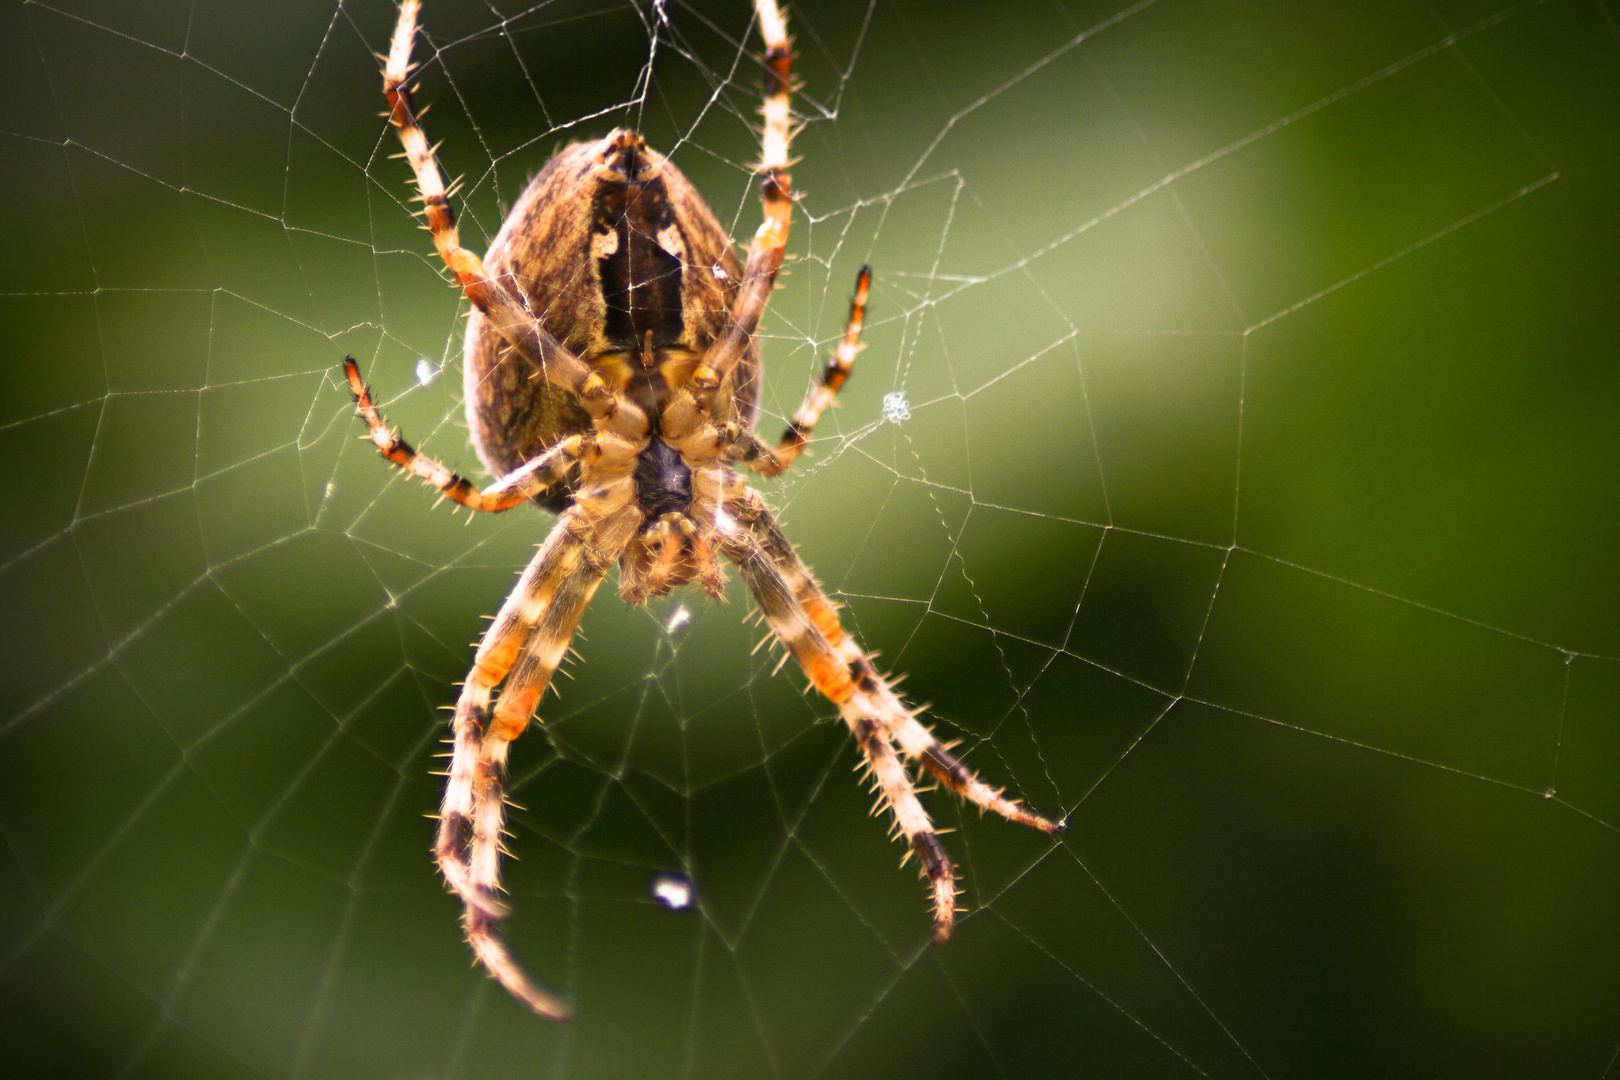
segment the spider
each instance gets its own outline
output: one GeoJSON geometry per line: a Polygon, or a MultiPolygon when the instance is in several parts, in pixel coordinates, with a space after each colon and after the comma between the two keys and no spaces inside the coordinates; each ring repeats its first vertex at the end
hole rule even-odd
{"type": "Polygon", "coordinates": [[[676,167],[627,129],[561,149],[528,185],[482,259],[461,245],[449,197],[407,86],[421,0],[402,0],[384,71],[385,94],[438,252],[472,306],[465,345],[465,401],[475,450],[496,481],[483,490],[411,448],[382,418],[353,358],[344,359],[345,376],[371,440],[384,457],[471,511],[499,512],[532,501],[559,517],[481,640],[452,715],[449,762],[434,851],[444,879],[463,904],[462,927],[477,960],[516,998],[539,1015],[566,1021],[569,1006],[528,978],[495,929],[510,913],[499,895],[504,812],[503,782],[510,745],[528,726],[591,597],[616,562],[621,597],[634,604],[692,582],[716,598],[724,589],[720,557],[735,565],[775,636],[839,713],[856,741],[879,800],[918,860],[930,892],[936,943],[952,932],[956,876],[901,756],[980,807],[1053,835],[1062,829],[984,783],[925,728],[838,620],[836,609],[734,464],[771,477],[791,465],[849,374],[858,349],[872,275],[861,268],[842,341],[776,447],[768,448],[752,432],[759,408],[760,322],[783,257],[790,224],[791,48],[777,0],[754,0],[765,73],[761,174],[763,219],[742,262],[705,201],[676,167]]]}

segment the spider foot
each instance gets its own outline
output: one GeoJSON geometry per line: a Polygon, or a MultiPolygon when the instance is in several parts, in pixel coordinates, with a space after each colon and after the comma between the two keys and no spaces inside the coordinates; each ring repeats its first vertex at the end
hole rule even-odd
{"type": "Polygon", "coordinates": [[[919,833],[911,838],[912,851],[918,855],[922,874],[929,883],[935,927],[933,938],[934,944],[942,944],[950,937],[954,923],[956,890],[954,868],[934,833],[919,833]]]}
{"type": "Polygon", "coordinates": [[[477,958],[491,975],[514,997],[538,1015],[560,1022],[572,1021],[572,1011],[567,1003],[536,985],[517,962],[504,942],[495,931],[493,922],[481,916],[469,907],[462,920],[467,940],[477,958]]]}
{"type": "Polygon", "coordinates": [[[988,809],[1012,821],[1051,835],[1059,835],[1066,829],[1062,821],[1053,821],[1029,810],[1017,801],[1006,797],[1002,792],[987,785],[970,769],[933,738],[932,734],[915,720],[914,714],[901,728],[899,736],[908,753],[920,759],[924,767],[947,789],[979,806],[983,810],[988,809]]]}

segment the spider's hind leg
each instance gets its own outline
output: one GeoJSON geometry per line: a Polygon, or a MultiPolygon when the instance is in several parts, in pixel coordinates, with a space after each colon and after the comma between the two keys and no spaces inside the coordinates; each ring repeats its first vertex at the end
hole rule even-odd
{"type": "Polygon", "coordinates": [[[612,392],[602,378],[553,336],[529,308],[528,301],[509,284],[511,278],[491,277],[479,256],[461,245],[455,215],[435,157],[413,102],[409,79],[414,67],[411,57],[418,26],[421,0],[401,0],[399,14],[382,75],[390,123],[395,127],[417,184],[426,223],[440,256],[467,298],[487,317],[495,330],[545,381],[576,396],[598,426],[632,438],[645,435],[646,417],[635,404],[612,392]]]}
{"type": "Polygon", "coordinates": [[[765,81],[761,157],[758,165],[763,221],[752,240],[729,322],[705,361],[722,379],[743,359],[753,341],[766,307],[785,253],[792,217],[792,184],[790,172],[790,148],[795,129],[791,118],[792,72],[792,43],[786,32],[786,20],[776,0],[754,0],[757,26],[765,47],[762,59],[765,81]]]}

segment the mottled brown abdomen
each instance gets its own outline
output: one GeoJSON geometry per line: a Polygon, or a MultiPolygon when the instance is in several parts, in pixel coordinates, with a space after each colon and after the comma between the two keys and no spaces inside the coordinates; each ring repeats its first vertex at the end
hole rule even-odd
{"type": "MultiPolygon", "coordinates": [[[[491,275],[508,277],[551,335],[622,388],[635,381],[635,392],[657,398],[666,391],[654,374],[657,360],[684,355],[703,358],[727,322],[743,271],[729,238],[689,181],[662,156],[644,147],[638,135],[620,130],[597,142],[573,145],[560,151],[530,183],[489,248],[484,264],[491,275]]],[[[508,474],[568,435],[590,428],[590,420],[571,395],[544,382],[473,310],[466,337],[465,396],[473,445],[492,476],[508,474]]],[[[757,342],[734,371],[735,389],[718,397],[732,403],[729,417],[751,429],[757,412],[759,356],[757,342]]],[[[551,491],[538,501],[554,511],[568,505],[571,490],[551,491]]]]}

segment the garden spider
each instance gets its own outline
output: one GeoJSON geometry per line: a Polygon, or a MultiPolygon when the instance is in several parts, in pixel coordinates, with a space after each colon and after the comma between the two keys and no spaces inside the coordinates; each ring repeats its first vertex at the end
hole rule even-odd
{"type": "Polygon", "coordinates": [[[761,224],[742,264],[707,204],[676,168],[627,129],[561,150],[529,184],[482,259],[461,246],[446,190],[406,86],[420,0],[403,0],[384,73],[384,89],[439,253],[473,306],[466,338],[466,406],[475,449],[497,481],[483,491],[412,448],[383,421],[352,357],[343,362],[348,384],[380,454],[472,511],[502,511],[529,500],[558,513],[558,520],[483,637],[451,718],[451,750],[435,851],[444,878],[463,903],[463,928],[476,957],[516,998],[544,1017],[568,1019],[568,1006],[530,981],[494,930],[509,912],[498,895],[504,808],[503,781],[510,743],[526,729],[594,591],[617,561],[621,596],[634,604],[692,581],[716,598],[724,591],[719,554],[735,564],[775,635],[849,726],[878,794],[930,887],[936,942],[949,937],[955,912],[955,874],[899,755],[922,765],[944,786],[984,808],[1051,834],[1062,828],[989,787],[938,742],[839,623],[836,610],[757,496],[731,467],[734,462],[773,476],[791,464],[852,368],[862,327],[871,273],[862,267],[842,343],[773,451],[752,434],[758,410],[760,358],[757,330],[783,256],[790,223],[791,45],[776,0],[755,0],[765,74],[761,224]]]}

